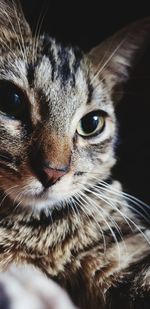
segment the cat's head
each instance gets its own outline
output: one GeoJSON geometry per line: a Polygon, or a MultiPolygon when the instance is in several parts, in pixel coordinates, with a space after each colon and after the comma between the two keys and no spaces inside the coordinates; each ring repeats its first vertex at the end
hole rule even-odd
{"type": "Polygon", "coordinates": [[[39,209],[59,205],[74,196],[78,198],[78,194],[86,187],[101,180],[105,180],[111,173],[111,169],[115,162],[114,153],[114,145],[116,137],[116,129],[115,106],[119,92],[118,88],[128,77],[128,72],[138,54],[142,50],[150,29],[150,19],[146,19],[128,27],[92,50],[89,54],[85,55],[77,48],[67,48],[57,43],[52,39],[44,35],[37,38],[33,37],[30,29],[20,9],[12,1],[1,1],[0,8],[0,131],[0,187],[6,195],[10,196],[14,204],[18,203],[26,207],[30,206],[39,209]]]}

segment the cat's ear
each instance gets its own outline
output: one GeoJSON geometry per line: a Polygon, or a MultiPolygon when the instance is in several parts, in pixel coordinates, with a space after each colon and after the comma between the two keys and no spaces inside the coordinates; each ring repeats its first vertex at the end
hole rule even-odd
{"type": "Polygon", "coordinates": [[[130,71],[137,59],[141,54],[147,44],[150,43],[150,16],[144,19],[130,25],[109,38],[98,46],[94,48],[89,52],[88,56],[92,62],[95,72],[99,77],[108,81],[108,88],[109,86],[111,91],[115,85],[125,82],[128,79],[130,71]]]}
{"type": "Polygon", "coordinates": [[[0,34],[2,38],[4,36],[6,39],[8,35],[9,38],[9,35],[18,36],[22,36],[22,37],[31,35],[31,31],[29,26],[24,16],[19,0],[0,0],[0,34]]]}

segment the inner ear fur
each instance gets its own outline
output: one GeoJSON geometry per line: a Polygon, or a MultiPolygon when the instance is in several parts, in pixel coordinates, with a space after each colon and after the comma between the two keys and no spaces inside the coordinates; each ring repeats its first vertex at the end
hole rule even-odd
{"type": "Polygon", "coordinates": [[[96,74],[101,78],[99,79],[105,79],[108,84],[108,88],[109,87],[111,91],[116,85],[125,82],[129,78],[129,74],[131,69],[134,65],[144,50],[146,46],[150,44],[150,16],[127,26],[103,42],[99,45],[93,48],[87,55],[90,60],[91,61],[96,74]]]}

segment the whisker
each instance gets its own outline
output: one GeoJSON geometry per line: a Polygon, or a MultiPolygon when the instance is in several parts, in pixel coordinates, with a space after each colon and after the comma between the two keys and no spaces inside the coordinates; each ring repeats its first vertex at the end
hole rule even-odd
{"type": "MultiPolygon", "coordinates": [[[[105,212],[104,210],[102,211],[106,213],[107,217],[108,215],[111,222],[113,226],[114,225],[116,229],[117,230],[119,235],[122,240],[124,239],[122,238],[123,236],[122,232],[119,226],[115,220],[114,219],[113,217],[112,219],[111,215],[110,217],[108,213],[105,209],[105,212]]],[[[105,196],[101,196],[100,194],[100,199],[109,205],[108,202],[102,197],[106,197],[105,196]]],[[[99,203],[98,205],[98,210],[99,208],[99,203]]],[[[91,193],[93,193],[92,190],[91,193]]]]}
{"type": "Polygon", "coordinates": [[[23,195],[23,194],[27,192],[27,188],[25,188],[25,189],[20,191],[15,197],[13,201],[13,207],[18,199],[19,201],[19,197],[23,195]]]}
{"type": "MultiPolygon", "coordinates": [[[[95,185],[94,187],[98,190],[100,190],[100,189],[104,191],[104,192],[113,193],[111,194],[116,195],[120,197],[123,197],[123,199],[128,200],[133,204],[137,206],[145,213],[145,215],[141,213],[142,212],[132,206],[131,204],[127,203],[126,206],[133,211],[138,214],[138,215],[149,223],[150,223],[150,220],[148,219],[149,215],[147,211],[144,209],[143,208],[140,204],[131,199],[127,198],[126,199],[123,195],[112,192],[111,189],[107,189],[100,186],[95,185]]],[[[114,199],[114,201],[119,203],[119,200],[115,199],[116,198],[111,198],[113,201],[114,199]]],[[[121,203],[124,203],[124,200],[122,200],[121,203]]]]}
{"type": "Polygon", "coordinates": [[[111,192],[118,194],[128,200],[132,202],[138,203],[142,205],[148,209],[149,210],[150,210],[150,206],[144,202],[137,198],[125,192],[117,190],[118,189],[112,188],[111,187],[111,186],[105,182],[103,181],[101,181],[101,185],[102,185],[107,188],[111,188],[111,192]]]}
{"type": "Polygon", "coordinates": [[[23,58],[24,60],[24,54],[22,46],[18,35],[14,27],[14,25],[13,25],[11,20],[7,12],[5,11],[2,13],[5,15],[9,22],[11,26],[12,30],[16,36],[19,47],[23,58]]]}
{"type": "MultiPolygon", "coordinates": [[[[108,227],[109,231],[110,230],[115,242],[117,246],[118,250],[119,262],[120,260],[120,249],[118,241],[116,236],[113,230],[108,222],[102,214],[102,213],[106,215],[108,218],[108,213],[98,204],[97,206],[97,202],[96,204],[95,200],[92,199],[88,196],[90,195],[84,195],[84,198],[92,202],[92,207],[94,207],[97,212],[98,210],[98,213],[102,216],[104,221],[108,227]],[[100,211],[101,209],[101,213],[100,211]]],[[[113,221],[112,218],[109,218],[112,224],[113,223],[114,225],[114,222],[111,221],[113,221]]],[[[88,192],[92,193],[93,193],[92,191],[90,192],[90,190],[88,190],[88,192]]]]}
{"type": "Polygon", "coordinates": [[[92,83],[101,73],[102,75],[102,73],[113,57],[118,51],[123,44],[126,40],[128,35],[126,35],[117,46],[110,55],[101,67],[99,71],[95,74],[92,80],[92,83]]]}
{"type": "MultiPolygon", "coordinates": [[[[133,233],[133,229],[131,227],[130,222],[136,229],[136,230],[140,232],[140,233],[143,237],[148,243],[150,246],[150,241],[139,226],[128,216],[120,211],[116,206],[115,204],[109,202],[110,206],[112,206],[114,210],[115,209],[126,222],[130,228],[133,233]]],[[[98,194],[96,194],[96,193],[92,191],[92,193],[98,197],[98,194]]],[[[91,191],[86,188],[85,189],[85,190],[91,192],[91,191]]],[[[105,195],[105,199],[107,200],[108,199],[105,195]]],[[[100,200],[101,198],[101,196],[99,196],[100,200]]]]}
{"type": "Polygon", "coordinates": [[[20,24],[20,20],[17,12],[16,7],[13,1],[13,7],[15,14],[17,23],[20,36],[21,40],[21,44],[24,57],[23,59],[25,60],[23,61],[27,63],[28,62],[27,57],[26,49],[25,47],[25,43],[22,32],[20,24]]]}
{"type": "Polygon", "coordinates": [[[12,191],[13,193],[13,189],[15,189],[20,186],[16,185],[14,186],[13,186],[4,191],[3,196],[4,194],[4,196],[1,201],[0,206],[1,207],[5,200],[11,193],[12,191]]]}
{"type": "Polygon", "coordinates": [[[32,61],[34,64],[35,58],[36,53],[37,55],[38,44],[41,30],[43,23],[46,13],[46,9],[43,9],[42,12],[41,12],[39,17],[37,23],[34,35],[33,43],[32,56],[32,61]]]}
{"type": "Polygon", "coordinates": [[[77,206],[73,198],[70,198],[68,203],[66,204],[69,205],[69,208],[70,206],[73,211],[76,219],[79,224],[80,224],[81,221],[79,211],[77,206]]]}
{"type": "Polygon", "coordinates": [[[89,206],[89,205],[87,201],[86,200],[82,198],[81,193],[81,192],[78,194],[79,198],[78,200],[77,198],[78,202],[78,206],[81,208],[85,215],[88,219],[89,220],[91,221],[90,216],[91,216],[94,221],[98,227],[98,228],[100,231],[103,241],[103,247],[104,255],[106,255],[106,242],[104,233],[100,225],[93,214],[92,215],[92,211],[89,208],[89,207],[87,209],[86,205],[89,206]],[[81,199],[83,201],[80,201],[80,197],[81,199]],[[89,212],[89,216],[88,214],[89,212]]]}
{"type": "Polygon", "coordinates": [[[102,58],[97,66],[96,71],[93,79],[92,80],[93,83],[95,79],[95,75],[97,76],[98,73],[101,68],[102,63],[103,65],[103,60],[105,64],[105,57],[107,60],[108,56],[108,53],[111,53],[109,51],[113,43],[114,38],[112,37],[110,41],[109,40],[109,45],[107,49],[105,51],[102,58]]]}
{"type": "MultiPolygon", "coordinates": [[[[105,202],[110,206],[113,208],[114,208],[114,204],[110,202],[110,196],[109,198],[105,195],[100,194],[100,192],[96,193],[95,191],[92,191],[90,185],[89,188],[85,187],[84,186],[84,190],[89,192],[90,193],[94,194],[95,196],[99,198],[105,202]]],[[[127,220],[124,218],[124,219],[130,228],[132,232],[132,228],[127,220]]],[[[115,211],[116,209],[119,213],[121,211],[115,206],[115,211]]],[[[122,217],[122,213],[120,213],[121,215],[122,217]]],[[[93,187],[95,186],[94,184],[93,187]]]]}
{"type": "MultiPolygon", "coordinates": [[[[120,251],[120,245],[118,241],[115,233],[113,229],[107,220],[105,220],[105,222],[107,226],[110,231],[115,242],[117,247],[118,253],[119,265],[120,263],[121,256],[120,251]]],[[[97,210],[97,212],[99,208],[99,204],[98,206],[95,202],[94,205],[95,210],[97,210]]],[[[102,211],[103,213],[107,213],[105,212],[104,212],[102,207],[100,207],[100,211],[102,211]]],[[[108,216],[108,218],[111,222],[111,224],[113,220],[112,220],[110,216],[108,216]]],[[[93,207],[93,204],[92,205],[93,207]]]]}
{"type": "Polygon", "coordinates": [[[4,47],[6,47],[14,58],[17,59],[17,56],[7,43],[0,37],[0,43],[2,43],[4,47]]]}
{"type": "MultiPolygon", "coordinates": [[[[89,172],[83,171],[83,172],[88,174],[93,175],[92,178],[96,180],[98,185],[98,189],[100,185],[100,187],[105,187],[107,189],[111,188],[111,193],[116,194],[117,194],[121,197],[122,197],[138,206],[142,205],[146,208],[147,208],[148,211],[150,211],[150,205],[147,204],[141,200],[134,196],[130,194],[123,191],[120,191],[115,188],[112,188],[112,185],[111,185],[106,182],[102,180],[98,180],[100,179],[96,177],[94,177],[94,175],[99,175],[99,173],[89,172]]],[[[144,211],[144,210],[142,207],[141,209],[144,211]]],[[[148,215],[147,211],[146,214],[148,215]]]]}

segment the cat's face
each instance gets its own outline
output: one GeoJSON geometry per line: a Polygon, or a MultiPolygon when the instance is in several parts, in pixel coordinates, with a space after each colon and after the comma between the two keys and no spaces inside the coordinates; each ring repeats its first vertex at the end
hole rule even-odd
{"type": "MultiPolygon", "coordinates": [[[[29,47],[30,51],[27,61],[23,57],[19,49],[13,51],[18,54],[15,60],[11,52],[6,53],[2,61],[7,63],[7,68],[3,64],[0,68],[0,99],[1,103],[0,124],[0,172],[1,176],[0,181],[1,186],[5,191],[14,186],[14,189],[10,189],[10,195],[17,201],[21,200],[23,204],[25,203],[37,206],[39,202],[43,206],[46,204],[51,205],[58,201],[62,201],[78,192],[82,186],[87,184],[97,176],[104,180],[109,175],[110,169],[114,162],[113,158],[112,145],[114,137],[115,124],[114,111],[112,103],[104,82],[99,82],[98,77],[96,78],[85,58],[76,50],[64,48],[55,44],[55,41],[40,39],[40,48],[37,52],[37,58],[34,65],[31,57],[33,46],[32,40],[29,47]],[[48,165],[55,170],[63,170],[56,173],[51,171],[52,175],[47,171],[48,165]]],[[[23,52],[26,53],[27,49],[23,52]]]]}
{"type": "MultiPolygon", "coordinates": [[[[10,196],[14,204],[20,204],[26,207],[30,206],[36,209],[57,206],[74,196],[78,197],[78,193],[84,189],[84,187],[100,180],[104,180],[110,175],[110,171],[115,161],[113,151],[116,134],[116,124],[113,98],[115,86],[126,79],[127,69],[130,62],[128,58],[132,59],[134,53],[133,44],[130,39],[127,46],[122,40],[114,42],[112,47],[107,41],[105,48],[103,45],[92,51],[88,56],[83,55],[77,48],[64,48],[48,37],[42,36],[36,41],[32,36],[25,21],[20,27],[25,33],[22,40],[20,31],[15,30],[9,25],[10,29],[7,33],[3,25],[0,41],[0,122],[0,186],[3,191],[10,196]],[[123,53],[129,45],[128,52],[123,53]]],[[[136,44],[140,43],[142,39],[137,38],[136,44]]]]}

